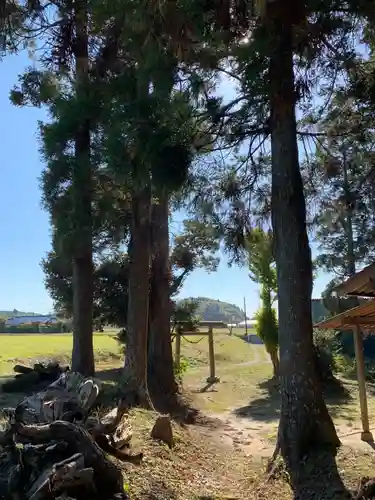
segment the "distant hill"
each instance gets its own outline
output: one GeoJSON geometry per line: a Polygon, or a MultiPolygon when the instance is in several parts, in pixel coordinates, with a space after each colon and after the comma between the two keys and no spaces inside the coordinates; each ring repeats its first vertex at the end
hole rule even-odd
{"type": "Polygon", "coordinates": [[[22,316],[39,316],[42,314],[38,313],[30,312],[25,312],[16,310],[10,311],[1,311],[0,309],[0,318],[6,318],[22,316]]]}
{"type": "Polygon", "coordinates": [[[202,321],[222,321],[226,323],[237,323],[245,320],[245,313],[236,305],[205,297],[192,297],[190,298],[181,300],[181,302],[188,300],[193,300],[198,302],[198,306],[197,315],[201,317],[202,321]]]}

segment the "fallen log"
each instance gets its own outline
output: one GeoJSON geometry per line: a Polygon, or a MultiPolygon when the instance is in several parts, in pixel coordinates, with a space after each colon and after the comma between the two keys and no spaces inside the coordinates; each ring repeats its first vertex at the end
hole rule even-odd
{"type": "Polygon", "coordinates": [[[90,414],[99,393],[99,385],[95,380],[82,378],[79,374],[66,372],[44,390],[26,398],[12,411],[7,408],[8,423],[7,428],[0,433],[0,498],[18,500],[88,500],[118,500],[128,498],[123,486],[124,480],[120,469],[106,456],[107,452],[121,460],[139,463],[143,454],[130,455],[129,448],[132,431],[127,411],[120,406],[100,418],[93,418],[90,414]]]}
{"type": "Polygon", "coordinates": [[[46,365],[39,363],[34,364],[33,368],[18,364],[14,366],[13,370],[16,374],[14,378],[2,384],[2,388],[3,392],[26,392],[31,391],[34,389],[39,390],[42,383],[48,384],[58,379],[64,372],[68,371],[69,367],[62,367],[56,362],[51,362],[46,365]]]}
{"type": "Polygon", "coordinates": [[[20,374],[25,374],[29,373],[33,371],[33,368],[22,365],[15,365],[13,369],[14,372],[20,374]]]}

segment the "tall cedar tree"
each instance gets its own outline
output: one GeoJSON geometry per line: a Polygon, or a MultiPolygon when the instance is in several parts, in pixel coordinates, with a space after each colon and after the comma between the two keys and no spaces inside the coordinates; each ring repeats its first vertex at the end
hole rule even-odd
{"type": "Polygon", "coordinates": [[[91,135],[97,131],[98,119],[101,113],[101,102],[104,94],[100,85],[117,58],[123,26],[123,18],[116,9],[115,14],[102,5],[89,3],[85,0],[76,0],[72,2],[62,2],[53,6],[54,20],[50,23],[51,3],[40,1],[29,3],[23,14],[24,22],[30,32],[38,34],[46,42],[40,60],[42,68],[30,68],[19,78],[20,86],[11,93],[12,101],[17,105],[31,104],[35,106],[48,105],[53,119],[51,123],[41,125],[42,151],[48,164],[42,176],[43,201],[51,216],[55,238],[58,243],[59,253],[63,252],[73,265],[73,311],[74,335],[72,359],[72,368],[86,375],[94,374],[94,362],[92,337],[93,305],[93,266],[92,247],[93,229],[92,212],[94,185],[93,164],[98,165],[98,159],[93,159],[92,152],[91,135]],[[110,20],[104,23],[103,14],[110,20]],[[95,43],[88,38],[96,36],[95,43]],[[95,52],[89,49],[95,45],[95,52]]]}
{"type": "MultiPolygon", "coordinates": [[[[93,347],[93,296],[94,288],[93,284],[92,219],[93,183],[91,160],[91,131],[89,118],[84,113],[84,118],[77,126],[75,141],[75,160],[72,175],[72,189],[73,209],[72,213],[74,224],[73,271],[72,287],[73,291],[73,337],[72,370],[87,376],[94,375],[95,369],[93,347]]],[[[76,88],[77,98],[82,102],[87,101],[87,93],[89,89],[89,48],[87,0],[74,0],[74,21],[76,35],[74,45],[76,88]]]]}
{"type": "MultiPolygon", "coordinates": [[[[236,146],[245,139],[249,140],[249,154],[247,167],[252,168],[254,164],[254,154],[269,135],[271,139],[272,173],[271,208],[278,287],[281,401],[281,414],[278,441],[289,471],[296,498],[325,498],[327,488],[334,484],[333,498],[347,498],[348,494],[339,477],[334,461],[336,450],[340,443],[324,401],[316,370],[311,312],[312,274],[312,262],[306,224],[306,207],[298,156],[296,110],[297,101],[307,95],[306,80],[313,79],[316,65],[324,61],[327,78],[333,77],[340,62],[337,58],[350,58],[352,52],[348,49],[349,39],[342,35],[351,33],[350,17],[341,16],[341,4],[321,2],[297,2],[276,0],[256,2],[259,17],[251,22],[251,35],[248,40],[234,48],[232,52],[237,59],[242,94],[229,105],[214,107],[213,114],[216,120],[222,121],[227,132],[229,144],[236,146]],[[322,480],[318,481],[306,472],[310,468],[301,463],[303,459],[319,467],[322,480]],[[330,39],[336,46],[335,58],[324,49],[330,39]],[[257,142],[252,139],[262,133],[263,139],[257,142]],[[300,75],[303,71],[307,76],[305,81],[300,75]]],[[[242,190],[234,189],[232,229],[237,224],[239,231],[232,231],[234,246],[243,246],[250,225],[246,205],[238,194],[242,190]]],[[[246,2],[230,6],[227,19],[237,15],[246,2]]],[[[250,178],[251,186],[256,185],[257,178],[254,174],[254,184],[250,178]]],[[[238,186],[235,181],[230,186],[238,186]]]]}
{"type": "Polygon", "coordinates": [[[280,364],[281,410],[278,438],[278,443],[291,475],[295,498],[311,497],[326,498],[327,489],[334,483],[335,492],[329,498],[344,498],[349,496],[340,479],[333,458],[340,442],[324,401],[315,366],[312,330],[311,299],[313,278],[311,253],[306,226],[306,208],[298,155],[296,113],[297,98],[294,68],[294,29],[305,21],[307,12],[302,1],[296,5],[290,1],[277,0],[268,6],[265,20],[272,42],[269,48],[269,93],[272,166],[272,217],[278,285],[280,364]],[[306,472],[309,461],[321,468],[321,480],[319,485],[306,472]],[[306,463],[301,467],[301,457],[305,457],[306,463]]]}
{"type": "Polygon", "coordinates": [[[370,189],[369,176],[373,168],[375,138],[372,128],[361,107],[348,96],[346,91],[337,92],[320,125],[320,133],[326,133],[326,137],[320,138],[314,156],[305,161],[304,168],[310,180],[305,188],[310,203],[314,210],[313,225],[319,247],[319,254],[315,263],[327,272],[335,273],[335,282],[342,281],[355,274],[359,267],[373,262],[375,251],[374,191],[370,189]]]}
{"type": "Polygon", "coordinates": [[[152,398],[158,406],[171,410],[176,406],[177,384],[174,377],[172,348],[170,331],[172,307],[171,294],[171,274],[169,240],[169,212],[168,193],[160,194],[158,200],[152,205],[151,234],[152,257],[151,268],[151,277],[150,314],[148,348],[148,382],[152,398]]]}

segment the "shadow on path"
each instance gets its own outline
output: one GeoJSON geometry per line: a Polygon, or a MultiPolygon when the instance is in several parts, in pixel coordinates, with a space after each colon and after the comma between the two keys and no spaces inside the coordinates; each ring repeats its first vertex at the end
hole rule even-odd
{"type": "MultiPolygon", "coordinates": [[[[257,384],[261,392],[259,397],[251,400],[248,405],[235,409],[233,413],[239,417],[244,417],[255,420],[265,422],[271,422],[277,420],[280,414],[280,393],[278,384],[274,379],[270,379],[257,384]]],[[[338,412],[341,406],[349,403],[351,399],[350,393],[341,383],[334,381],[325,387],[324,394],[325,400],[328,405],[332,405],[330,412],[333,417],[338,412]]]]}
{"type": "Polygon", "coordinates": [[[237,416],[265,422],[271,422],[279,418],[280,408],[280,395],[278,386],[274,379],[269,379],[258,384],[259,389],[262,391],[260,397],[253,399],[245,406],[235,409],[233,413],[237,416]]]}

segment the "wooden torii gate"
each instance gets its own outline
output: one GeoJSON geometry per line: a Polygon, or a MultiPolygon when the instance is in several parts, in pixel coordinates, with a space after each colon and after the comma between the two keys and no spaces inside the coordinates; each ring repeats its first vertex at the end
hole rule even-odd
{"type": "Polygon", "coordinates": [[[313,325],[316,329],[345,329],[353,331],[357,371],[357,377],[359,388],[359,393],[362,427],[361,440],[368,442],[373,442],[373,436],[370,430],[369,422],[366,383],[363,343],[363,332],[370,331],[375,332],[375,264],[368,266],[354,276],[335,288],[335,292],[341,295],[369,298],[369,300],[358,306],[313,325]]]}

